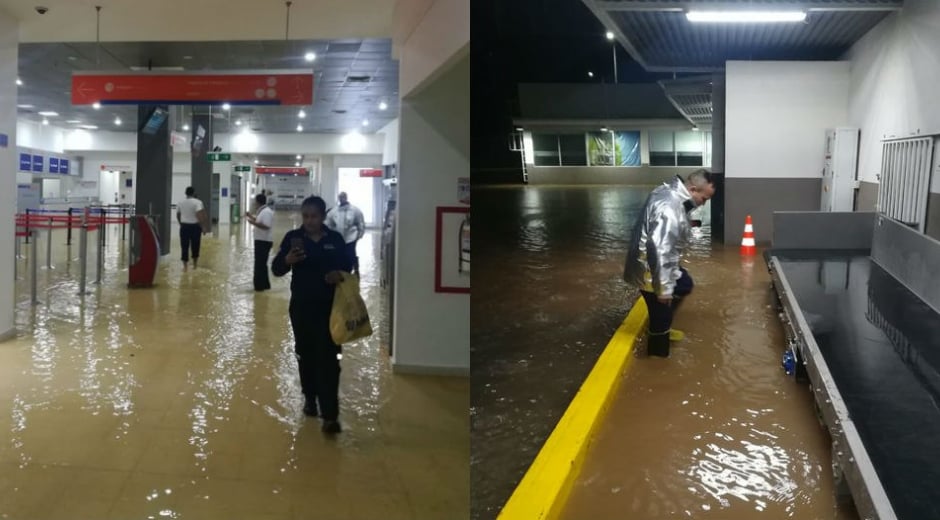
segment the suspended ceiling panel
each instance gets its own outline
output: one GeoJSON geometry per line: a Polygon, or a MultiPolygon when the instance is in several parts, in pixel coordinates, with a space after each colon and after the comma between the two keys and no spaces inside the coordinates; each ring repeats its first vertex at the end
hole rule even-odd
{"type": "MultiPolygon", "coordinates": [[[[49,118],[51,123],[68,128],[93,124],[101,129],[135,131],[137,110],[134,106],[104,106],[97,110],[90,106],[72,106],[70,92],[72,71],[94,70],[121,71],[156,69],[191,71],[245,69],[314,69],[314,104],[306,107],[237,106],[228,111],[213,107],[217,132],[235,131],[246,127],[259,132],[278,133],[295,132],[299,123],[307,133],[346,133],[352,130],[371,133],[391,122],[398,114],[398,62],[392,59],[390,39],[370,40],[247,41],[225,42],[136,42],[114,43],[51,43],[21,44],[19,51],[19,77],[23,84],[18,91],[19,117],[40,121],[39,111],[55,111],[59,116],[49,118]],[[312,64],[303,58],[307,52],[317,53],[312,64]],[[115,117],[122,120],[122,126],[114,125],[115,117]],[[301,107],[307,117],[298,118],[301,107]],[[383,102],[388,106],[384,111],[379,106],[383,102]]],[[[178,130],[188,118],[193,107],[184,107],[178,110],[178,130]]]]}
{"type": "Polygon", "coordinates": [[[689,121],[695,125],[710,125],[712,121],[712,75],[696,76],[673,80],[664,80],[659,82],[667,98],[678,111],[689,121]]]}
{"type": "MultiPolygon", "coordinates": [[[[261,40],[284,39],[287,26],[287,9],[284,1],[276,0],[0,0],[0,8],[19,20],[21,42],[96,41],[96,5],[102,6],[100,17],[100,41],[186,41],[261,40]],[[48,13],[41,15],[36,12],[36,5],[48,6],[48,13]]],[[[391,0],[299,0],[291,3],[289,37],[302,39],[371,38],[391,38],[393,13],[396,2],[391,0]]]]}
{"type": "Polygon", "coordinates": [[[605,26],[614,33],[620,43],[634,59],[650,71],[677,72],[704,72],[722,69],[727,60],[837,60],[857,41],[884,18],[902,7],[902,0],[816,0],[812,1],[778,0],[583,0],[605,26]],[[688,10],[731,9],[806,10],[806,22],[765,24],[749,23],[691,23],[684,16],[688,10]]]}

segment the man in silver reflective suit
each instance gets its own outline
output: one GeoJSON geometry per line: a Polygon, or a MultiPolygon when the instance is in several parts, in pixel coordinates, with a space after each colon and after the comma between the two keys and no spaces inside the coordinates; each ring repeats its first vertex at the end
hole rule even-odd
{"type": "Polygon", "coordinates": [[[653,190],[646,201],[634,227],[624,272],[624,280],[640,290],[649,310],[648,354],[654,356],[669,357],[670,340],[682,340],[683,334],[671,328],[673,315],[683,297],[691,293],[693,282],[687,271],[680,266],[681,256],[687,244],[691,228],[688,212],[703,204],[713,196],[715,189],[709,173],[705,170],[696,170],[684,180],[679,176],[653,190]]]}

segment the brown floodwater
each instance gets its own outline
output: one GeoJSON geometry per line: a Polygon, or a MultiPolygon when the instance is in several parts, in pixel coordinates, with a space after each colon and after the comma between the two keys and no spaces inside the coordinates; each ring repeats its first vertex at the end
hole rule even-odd
{"type": "Polygon", "coordinates": [[[582,383],[609,339],[629,309],[630,301],[624,299],[623,262],[632,224],[651,187],[511,187],[482,189],[474,186],[474,287],[471,302],[471,518],[493,520],[512,492],[582,383]]]}
{"type": "Polygon", "coordinates": [[[784,374],[780,364],[784,341],[766,267],[759,257],[743,260],[736,248],[716,246],[692,253],[687,266],[696,282],[696,290],[677,315],[674,325],[688,334],[685,341],[674,345],[669,359],[639,357],[629,369],[595,437],[562,517],[568,520],[622,518],[710,518],[726,520],[760,518],[857,519],[852,503],[837,500],[831,467],[830,439],[817,420],[809,390],[784,374]]]}

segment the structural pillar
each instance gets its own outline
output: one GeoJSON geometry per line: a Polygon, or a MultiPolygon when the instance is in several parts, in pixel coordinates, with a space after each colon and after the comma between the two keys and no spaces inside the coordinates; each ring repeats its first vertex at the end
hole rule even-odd
{"type": "Polygon", "coordinates": [[[218,192],[212,198],[218,200],[218,208],[217,215],[219,232],[222,236],[226,236],[231,227],[232,186],[231,178],[233,173],[231,160],[220,161],[212,162],[213,173],[219,176],[218,192]]]}
{"type": "Polygon", "coordinates": [[[214,147],[214,138],[211,114],[194,112],[191,121],[191,138],[190,142],[192,147],[191,160],[191,181],[190,186],[194,188],[196,195],[204,204],[207,215],[213,215],[212,206],[212,183],[213,165],[208,160],[208,155],[214,147]]]}
{"type": "Polygon", "coordinates": [[[8,246],[0,256],[0,341],[15,336],[14,322],[15,278],[14,272],[15,254],[12,246],[15,242],[15,232],[14,219],[17,189],[16,168],[16,140],[18,56],[18,22],[0,10],[0,208],[5,209],[0,218],[0,241],[8,246]]]}
{"type": "MultiPolygon", "coordinates": [[[[711,202],[711,216],[712,240],[716,243],[725,242],[725,185],[724,181],[725,175],[725,101],[726,93],[724,73],[715,73],[712,80],[712,131],[711,170],[716,192],[711,202]]],[[[734,242],[738,237],[728,236],[729,241],[734,242]]]]}
{"type": "Polygon", "coordinates": [[[162,255],[169,254],[173,230],[171,226],[172,154],[170,131],[173,126],[173,114],[166,105],[140,105],[138,111],[136,195],[135,202],[138,214],[147,214],[152,216],[156,225],[162,255]],[[157,108],[170,112],[165,122],[151,133],[140,131],[157,108]]]}

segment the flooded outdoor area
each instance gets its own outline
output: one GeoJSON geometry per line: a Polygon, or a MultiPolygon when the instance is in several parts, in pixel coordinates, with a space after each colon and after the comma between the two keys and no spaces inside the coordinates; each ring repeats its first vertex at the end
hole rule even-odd
{"type": "MultiPolygon", "coordinates": [[[[593,442],[562,517],[571,520],[598,518],[775,518],[856,519],[853,505],[837,498],[830,463],[829,437],[819,424],[808,389],[786,376],[780,366],[784,340],[763,258],[741,258],[737,247],[712,246],[701,238],[690,249],[687,265],[697,288],[678,314],[674,326],[687,332],[687,340],[673,345],[670,359],[640,358],[631,366],[593,442]]],[[[474,495],[473,519],[493,519],[526,470],[631,305],[623,301],[622,264],[632,223],[651,187],[528,187],[477,190],[487,212],[474,212],[479,225],[474,294],[471,311],[473,360],[471,481],[474,495]]]]}

